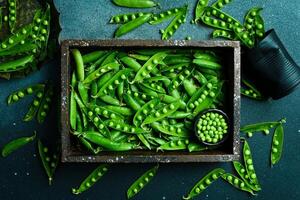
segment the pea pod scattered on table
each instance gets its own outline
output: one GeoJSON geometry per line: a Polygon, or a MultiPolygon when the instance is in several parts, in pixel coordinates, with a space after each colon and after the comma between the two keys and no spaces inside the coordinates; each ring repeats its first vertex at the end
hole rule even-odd
{"type": "Polygon", "coordinates": [[[272,139],[271,156],[271,164],[272,166],[278,163],[281,158],[283,149],[284,136],[284,132],[283,125],[281,124],[279,124],[276,128],[274,132],[273,139],[272,139]]]}
{"type": "Polygon", "coordinates": [[[127,193],[127,198],[129,199],[136,195],[139,192],[151,181],[156,174],[159,166],[158,165],[152,168],[147,171],[140,177],[128,188],[127,193]]]}
{"type": "Polygon", "coordinates": [[[159,4],[151,0],[112,0],[113,3],[117,5],[122,7],[135,8],[149,8],[158,6],[159,4]]]}
{"type": "Polygon", "coordinates": [[[72,188],[72,193],[76,195],[77,195],[89,189],[90,188],[105,175],[108,170],[108,165],[106,164],[102,164],[99,166],[94,170],[90,174],[88,177],[86,177],[79,187],[80,188],[72,188]]]}
{"type": "Polygon", "coordinates": [[[186,8],[186,6],[182,6],[184,7],[173,8],[162,12],[157,14],[153,15],[152,19],[149,22],[149,24],[154,25],[161,23],[164,21],[169,19],[179,14],[181,13],[179,12],[184,12],[186,8]]]}
{"type": "Polygon", "coordinates": [[[232,174],[228,173],[222,175],[222,179],[224,180],[233,186],[243,191],[249,192],[250,194],[255,195],[253,191],[251,189],[244,181],[237,177],[232,174]]]}
{"type": "Polygon", "coordinates": [[[34,132],[34,135],[29,137],[21,137],[17,139],[11,141],[4,146],[2,150],[2,153],[1,153],[3,157],[6,157],[15,151],[29,143],[33,141],[36,137],[36,132],[34,132]]]}

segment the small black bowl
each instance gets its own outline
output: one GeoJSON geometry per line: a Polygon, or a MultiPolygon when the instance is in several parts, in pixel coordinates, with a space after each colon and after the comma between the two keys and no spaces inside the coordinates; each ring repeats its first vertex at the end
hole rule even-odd
{"type": "Polygon", "coordinates": [[[195,136],[198,138],[199,142],[205,145],[210,146],[219,146],[223,144],[227,139],[229,135],[229,132],[225,134],[223,138],[219,142],[215,143],[211,143],[200,140],[202,139],[198,136],[197,131],[198,131],[197,124],[199,120],[201,117],[202,116],[207,113],[210,112],[221,114],[224,118],[228,126],[228,131],[230,130],[230,126],[229,119],[226,113],[221,110],[217,109],[207,109],[198,114],[194,123],[194,128],[195,136]]]}

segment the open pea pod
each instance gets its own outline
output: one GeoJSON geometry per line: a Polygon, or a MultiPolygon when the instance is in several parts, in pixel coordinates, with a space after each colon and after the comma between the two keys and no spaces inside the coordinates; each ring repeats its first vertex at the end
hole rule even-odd
{"type": "Polygon", "coordinates": [[[120,65],[121,64],[119,64],[115,62],[110,62],[112,63],[109,63],[100,67],[96,70],[91,73],[85,78],[83,82],[84,84],[88,84],[92,82],[93,81],[98,78],[105,73],[109,71],[118,69],[120,65]]]}
{"type": "Polygon", "coordinates": [[[136,19],[137,18],[142,16],[146,14],[147,13],[139,12],[135,12],[133,13],[128,13],[116,15],[111,17],[110,21],[109,22],[109,23],[114,24],[123,24],[136,19]]]}
{"type": "Polygon", "coordinates": [[[39,109],[37,113],[37,120],[39,123],[43,123],[50,109],[50,104],[52,100],[51,98],[53,97],[54,93],[54,89],[52,85],[49,85],[49,86],[46,90],[45,94],[41,102],[39,109]]]}
{"type": "Polygon", "coordinates": [[[107,120],[103,122],[106,124],[107,128],[108,127],[122,132],[132,134],[142,134],[146,132],[144,129],[130,125],[131,124],[121,123],[119,121],[113,120],[107,120]]]}
{"type": "Polygon", "coordinates": [[[218,0],[214,2],[211,6],[218,9],[222,9],[225,5],[229,4],[232,0],[218,0]]]}
{"type": "Polygon", "coordinates": [[[178,127],[174,125],[164,125],[160,123],[156,122],[152,122],[154,123],[151,123],[151,127],[155,130],[161,133],[168,135],[184,138],[187,138],[191,136],[191,135],[190,131],[183,127],[178,127]]]}
{"type": "Polygon", "coordinates": [[[234,40],[235,38],[235,36],[233,32],[224,30],[217,29],[213,31],[212,36],[214,38],[219,38],[219,37],[231,40],[234,40]]]}
{"type": "Polygon", "coordinates": [[[150,21],[149,20],[149,24],[154,25],[161,23],[177,15],[181,12],[184,12],[186,8],[186,6],[182,6],[184,7],[173,8],[162,12],[157,14],[153,15],[150,21]]]}
{"type": "Polygon", "coordinates": [[[195,22],[196,22],[201,19],[202,14],[203,16],[204,11],[208,4],[209,0],[198,0],[195,10],[195,16],[194,18],[195,22]]]}
{"type": "Polygon", "coordinates": [[[224,180],[233,186],[236,187],[236,188],[249,193],[253,195],[255,195],[253,191],[244,181],[237,177],[232,174],[228,173],[222,175],[222,179],[224,180]]]}
{"type": "Polygon", "coordinates": [[[139,109],[135,114],[133,118],[133,124],[138,127],[142,124],[145,119],[151,112],[160,102],[161,101],[157,98],[154,99],[148,102],[139,109]]]}
{"type": "Polygon", "coordinates": [[[283,125],[281,124],[277,126],[274,132],[273,139],[272,139],[271,156],[271,164],[272,166],[278,163],[281,158],[283,149],[284,136],[284,132],[283,125]]]}

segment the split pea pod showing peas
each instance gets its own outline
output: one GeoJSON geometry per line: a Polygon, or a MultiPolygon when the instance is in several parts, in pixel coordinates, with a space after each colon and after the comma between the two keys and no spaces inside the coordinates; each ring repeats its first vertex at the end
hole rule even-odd
{"type": "Polygon", "coordinates": [[[23,121],[27,122],[33,120],[36,115],[37,114],[41,103],[43,99],[45,94],[44,90],[42,91],[37,92],[36,96],[31,104],[29,109],[27,113],[25,115],[23,119],[23,121]]]}
{"type": "Polygon", "coordinates": [[[201,20],[201,17],[203,14],[205,8],[207,7],[209,0],[199,0],[196,6],[195,10],[195,14],[194,21],[197,22],[200,18],[201,20]]]}
{"type": "Polygon", "coordinates": [[[160,151],[168,150],[166,151],[171,150],[183,150],[187,149],[188,143],[189,145],[189,140],[187,139],[182,138],[184,139],[179,138],[181,139],[175,139],[161,145],[157,148],[157,151],[162,150],[160,151]]]}
{"type": "Polygon", "coordinates": [[[90,188],[105,175],[108,170],[108,165],[106,164],[102,164],[96,168],[93,172],[91,172],[89,176],[84,179],[84,180],[79,187],[80,188],[72,188],[72,193],[76,195],[77,195],[89,189],[90,188]]]}
{"type": "Polygon", "coordinates": [[[43,123],[46,117],[49,112],[50,106],[50,104],[52,100],[53,95],[54,95],[53,87],[51,84],[47,89],[43,98],[40,105],[39,109],[37,113],[37,120],[39,123],[43,123]]]}
{"type": "Polygon", "coordinates": [[[226,39],[233,40],[235,39],[234,33],[230,31],[222,30],[218,29],[214,31],[213,30],[212,37],[215,38],[221,37],[226,39]]]}
{"type": "Polygon", "coordinates": [[[135,114],[133,120],[133,124],[136,126],[140,126],[148,115],[151,113],[151,110],[155,109],[156,106],[160,103],[159,99],[155,98],[157,99],[154,99],[148,102],[139,109],[135,114]]]}
{"type": "Polygon", "coordinates": [[[164,21],[169,19],[177,15],[181,12],[185,10],[186,9],[184,5],[183,7],[175,8],[170,9],[157,14],[153,15],[152,19],[149,22],[149,24],[154,25],[161,23],[164,21]]]}
{"type": "Polygon", "coordinates": [[[14,32],[15,26],[16,26],[17,12],[17,0],[8,0],[8,8],[9,12],[8,16],[10,31],[13,32],[14,32]]]}
{"type": "Polygon", "coordinates": [[[127,198],[129,199],[136,195],[139,192],[151,181],[156,174],[159,167],[159,165],[156,166],[152,168],[147,171],[132,184],[127,191],[127,198]]]}
{"type": "Polygon", "coordinates": [[[138,12],[134,12],[136,13],[131,13],[121,14],[114,16],[110,19],[109,23],[114,24],[123,24],[142,16],[147,13],[138,12]]]}
{"type": "Polygon", "coordinates": [[[255,195],[254,193],[248,185],[247,187],[247,185],[244,181],[237,177],[232,174],[228,173],[222,175],[222,179],[229,183],[230,184],[238,189],[243,190],[241,191],[245,191],[253,195],[255,195]]]}
{"type": "Polygon", "coordinates": [[[212,7],[219,9],[222,9],[225,5],[230,3],[232,0],[217,0],[216,2],[212,4],[212,7]]]}
{"type": "Polygon", "coordinates": [[[149,8],[158,6],[159,4],[151,0],[112,0],[113,3],[117,5],[122,7],[135,8],[149,8]]]}
{"type": "Polygon", "coordinates": [[[16,91],[9,95],[7,101],[8,105],[10,105],[17,102],[25,97],[25,96],[34,94],[35,93],[41,91],[43,91],[45,87],[45,84],[36,84],[31,86],[30,86],[20,90],[16,91]]]}
{"type": "Polygon", "coordinates": [[[273,139],[272,139],[271,156],[271,164],[272,166],[278,163],[281,158],[282,153],[283,149],[284,135],[283,125],[281,124],[277,126],[274,132],[273,139]]]}
{"type": "Polygon", "coordinates": [[[0,65],[0,72],[13,72],[18,71],[24,69],[28,66],[28,64],[32,63],[34,60],[34,56],[32,55],[28,55],[11,61],[2,62],[0,65]]]}
{"type": "Polygon", "coordinates": [[[15,151],[29,143],[33,141],[36,137],[36,132],[34,132],[34,135],[30,137],[22,137],[11,141],[4,146],[1,153],[3,157],[6,157],[15,151]]]}
{"type": "Polygon", "coordinates": [[[135,29],[140,26],[149,21],[152,16],[152,14],[151,13],[147,13],[143,15],[122,25],[117,29],[114,35],[116,36],[114,37],[119,37],[135,29]]]}
{"type": "Polygon", "coordinates": [[[202,192],[210,185],[215,181],[221,176],[225,173],[225,170],[224,170],[220,168],[216,168],[203,177],[200,181],[195,184],[195,185],[191,190],[188,195],[183,197],[183,199],[188,200],[193,198],[198,195],[202,192]]]}

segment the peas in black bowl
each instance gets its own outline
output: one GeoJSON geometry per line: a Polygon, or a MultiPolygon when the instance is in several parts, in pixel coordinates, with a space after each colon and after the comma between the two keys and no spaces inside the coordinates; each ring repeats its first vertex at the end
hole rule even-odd
{"type": "Polygon", "coordinates": [[[219,145],[225,141],[228,137],[229,127],[228,116],[223,111],[216,109],[209,109],[199,114],[195,122],[195,126],[194,127],[196,136],[199,140],[202,143],[206,145],[219,145]]]}

